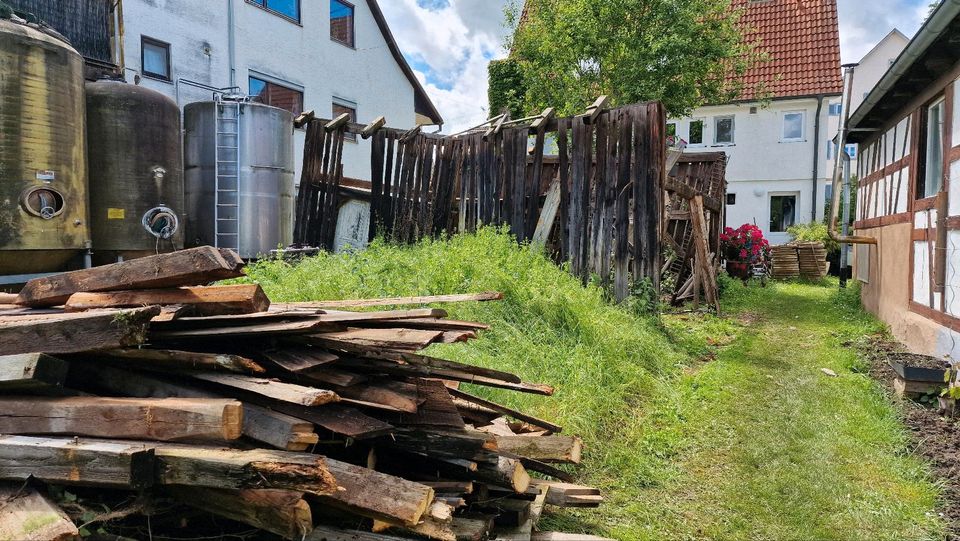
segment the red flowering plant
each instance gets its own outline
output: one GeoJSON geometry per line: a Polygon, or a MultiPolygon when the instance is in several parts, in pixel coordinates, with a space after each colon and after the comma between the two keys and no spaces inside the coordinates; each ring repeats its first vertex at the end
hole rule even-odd
{"type": "Polygon", "coordinates": [[[745,280],[750,277],[751,269],[758,266],[768,267],[770,259],[770,250],[769,243],[764,237],[762,232],[757,226],[750,224],[745,224],[736,229],[727,227],[720,236],[722,254],[727,263],[728,274],[745,280]]]}

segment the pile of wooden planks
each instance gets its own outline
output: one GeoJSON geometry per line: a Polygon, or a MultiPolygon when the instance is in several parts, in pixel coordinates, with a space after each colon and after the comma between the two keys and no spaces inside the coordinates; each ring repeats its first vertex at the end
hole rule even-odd
{"type": "Polygon", "coordinates": [[[772,260],[772,265],[771,272],[773,277],[777,279],[783,279],[796,278],[800,277],[800,273],[799,258],[797,248],[792,245],[771,246],[772,260]]]}
{"type": "Polygon", "coordinates": [[[203,537],[233,535],[256,539],[389,540],[417,537],[445,541],[495,539],[570,539],[564,534],[534,531],[545,506],[598,507],[603,499],[596,489],[573,484],[572,468],[582,461],[582,442],[554,424],[478,396],[461,383],[542,395],[554,393],[549,385],[525,382],[513,374],[425,355],[423,350],[433,344],[468,341],[487,329],[485,324],[447,319],[442,308],[414,308],[367,311],[372,307],[496,300],[499,294],[359,300],[272,305],[258,285],[206,286],[213,281],[242,276],[242,262],[233,252],[203,247],[33,280],[0,307],[0,538],[38,540],[79,538],[80,529],[102,529],[113,539],[141,539],[154,535],[203,537]]]}
{"type": "Polygon", "coordinates": [[[826,261],[827,251],[822,242],[801,242],[794,244],[798,254],[798,263],[799,273],[801,277],[811,279],[820,279],[825,277],[829,270],[829,262],[826,261]]]}

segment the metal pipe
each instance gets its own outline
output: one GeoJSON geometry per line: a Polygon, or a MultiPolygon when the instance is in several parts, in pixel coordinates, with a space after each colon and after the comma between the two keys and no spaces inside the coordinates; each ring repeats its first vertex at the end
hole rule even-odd
{"type": "Polygon", "coordinates": [[[234,0],[228,0],[228,39],[229,83],[231,88],[237,87],[236,76],[236,46],[235,21],[234,0]]]}
{"type": "MultiPolygon", "coordinates": [[[[833,199],[831,205],[831,213],[829,221],[828,233],[831,238],[839,243],[862,244],[877,244],[877,240],[873,238],[842,235],[837,231],[839,219],[838,217],[841,199],[841,182],[843,174],[843,166],[844,160],[838,159],[835,164],[832,180],[833,199]]],[[[849,120],[850,114],[849,110],[851,103],[855,71],[857,64],[843,65],[844,71],[844,91],[842,101],[842,111],[837,142],[838,156],[845,153],[845,147],[849,132],[849,120]]],[[[845,201],[845,206],[849,206],[849,201],[845,201]]]]}
{"type": "Polygon", "coordinates": [[[815,125],[813,163],[812,186],[811,223],[816,222],[816,217],[818,205],[817,201],[819,172],[821,125],[821,118],[823,106],[825,98],[822,94],[817,96],[818,104],[816,114],[815,125]]]}
{"type": "MultiPolygon", "coordinates": [[[[837,159],[843,161],[843,184],[842,193],[843,201],[849,202],[850,198],[851,178],[851,172],[850,157],[845,150],[841,150],[837,155],[837,159]]],[[[845,243],[840,243],[840,287],[845,288],[847,284],[848,254],[849,245],[845,243]]],[[[850,210],[850,205],[845,203],[842,214],[842,237],[847,237],[849,234],[850,210]]]]}
{"type": "Polygon", "coordinates": [[[175,100],[178,106],[180,106],[180,86],[181,84],[211,91],[214,95],[219,94],[224,94],[228,91],[235,90],[239,92],[239,87],[232,86],[221,88],[216,87],[195,81],[183,78],[177,78],[175,85],[175,100]]]}

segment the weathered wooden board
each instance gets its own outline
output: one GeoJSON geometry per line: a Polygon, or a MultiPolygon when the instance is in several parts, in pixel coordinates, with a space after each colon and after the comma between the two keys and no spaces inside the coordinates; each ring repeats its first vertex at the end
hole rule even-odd
{"type": "Polygon", "coordinates": [[[545,429],[551,432],[559,433],[563,428],[558,425],[527,415],[522,412],[473,395],[457,389],[448,389],[448,392],[455,397],[473,404],[481,406],[497,412],[545,429]]]}
{"type": "Polygon", "coordinates": [[[152,256],[35,279],[28,282],[18,295],[17,303],[26,306],[53,306],[65,303],[71,295],[81,292],[95,292],[138,289],[150,289],[200,285],[215,281],[242,276],[243,261],[231,250],[221,250],[208,246],[152,256]]]}
{"type": "Polygon", "coordinates": [[[0,356],[0,391],[8,392],[13,391],[29,391],[34,392],[62,388],[68,372],[68,364],[63,360],[40,353],[24,353],[15,355],[0,356]]]}
{"type": "Polygon", "coordinates": [[[503,294],[496,292],[483,292],[485,293],[402,297],[366,299],[309,302],[295,303],[285,303],[281,306],[305,308],[329,309],[342,308],[357,308],[381,306],[419,305],[428,304],[480,301],[494,301],[503,299],[503,294]]]}
{"type": "Polygon", "coordinates": [[[399,525],[412,526],[417,524],[434,499],[434,491],[430,487],[361,467],[329,459],[325,459],[327,464],[341,489],[320,498],[321,502],[367,517],[399,525]]]}
{"type": "Polygon", "coordinates": [[[286,371],[297,374],[330,364],[337,360],[338,356],[316,347],[287,345],[281,348],[262,351],[262,356],[271,361],[286,371]]]}
{"type": "Polygon", "coordinates": [[[238,355],[190,352],[186,351],[154,349],[119,349],[100,352],[96,356],[111,359],[120,359],[127,361],[131,368],[176,372],[186,370],[222,372],[250,375],[261,374],[265,372],[264,368],[252,360],[238,355]]]}
{"type": "Polygon", "coordinates": [[[78,440],[71,438],[36,437],[5,435],[0,437],[0,479],[22,481],[32,477],[49,483],[132,489],[146,489],[154,484],[155,455],[152,449],[140,443],[98,440],[78,440]]]}
{"type": "Polygon", "coordinates": [[[201,380],[232,388],[254,393],[277,400],[305,406],[319,406],[340,400],[337,394],[331,391],[282,382],[275,380],[229,374],[195,373],[191,377],[201,380]]]}
{"type": "Polygon", "coordinates": [[[497,447],[503,451],[548,463],[559,463],[580,464],[582,456],[582,440],[574,436],[542,436],[536,437],[517,435],[519,436],[496,436],[497,447]]]}
{"type": "Polygon", "coordinates": [[[415,351],[424,349],[442,336],[443,332],[426,330],[398,328],[354,328],[345,331],[314,334],[313,338],[332,344],[344,343],[375,348],[381,348],[391,350],[406,350],[415,351]]]}
{"type": "Polygon", "coordinates": [[[240,284],[221,286],[169,288],[165,289],[134,290],[103,292],[81,292],[71,295],[64,307],[69,311],[81,311],[100,308],[124,308],[154,305],[179,305],[184,307],[182,315],[199,316],[209,316],[235,314],[246,314],[267,311],[271,305],[269,300],[258,284],[240,284]]]}
{"type": "Polygon", "coordinates": [[[31,317],[0,317],[0,355],[13,355],[23,353],[41,352],[50,354],[79,352],[121,348],[139,345],[145,340],[147,326],[151,318],[160,313],[158,306],[125,310],[108,310],[69,314],[46,315],[31,317]]]}
{"type": "Polygon", "coordinates": [[[19,484],[1,483],[0,488],[0,540],[19,541],[77,541],[81,539],[78,529],[66,514],[55,504],[32,487],[19,484]]]}
{"type": "Polygon", "coordinates": [[[194,487],[168,486],[167,491],[180,502],[275,534],[289,540],[302,540],[313,528],[313,520],[310,506],[303,498],[303,493],[279,490],[241,490],[237,491],[194,487]]]}
{"type": "Polygon", "coordinates": [[[232,400],[169,398],[159,399],[83,397],[49,398],[17,397],[13,398],[0,398],[0,433],[7,434],[57,435],[95,437],[113,439],[139,439],[165,441],[231,441],[240,437],[242,426],[242,403],[232,400]]]}

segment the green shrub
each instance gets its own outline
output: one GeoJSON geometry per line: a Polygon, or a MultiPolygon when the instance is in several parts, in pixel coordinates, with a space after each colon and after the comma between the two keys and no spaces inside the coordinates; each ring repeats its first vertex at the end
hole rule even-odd
{"type": "Polygon", "coordinates": [[[794,237],[794,240],[802,242],[819,242],[823,243],[828,252],[834,252],[839,250],[839,244],[830,237],[828,231],[828,226],[822,222],[813,222],[805,224],[799,224],[792,226],[787,229],[787,233],[794,237]]]}

